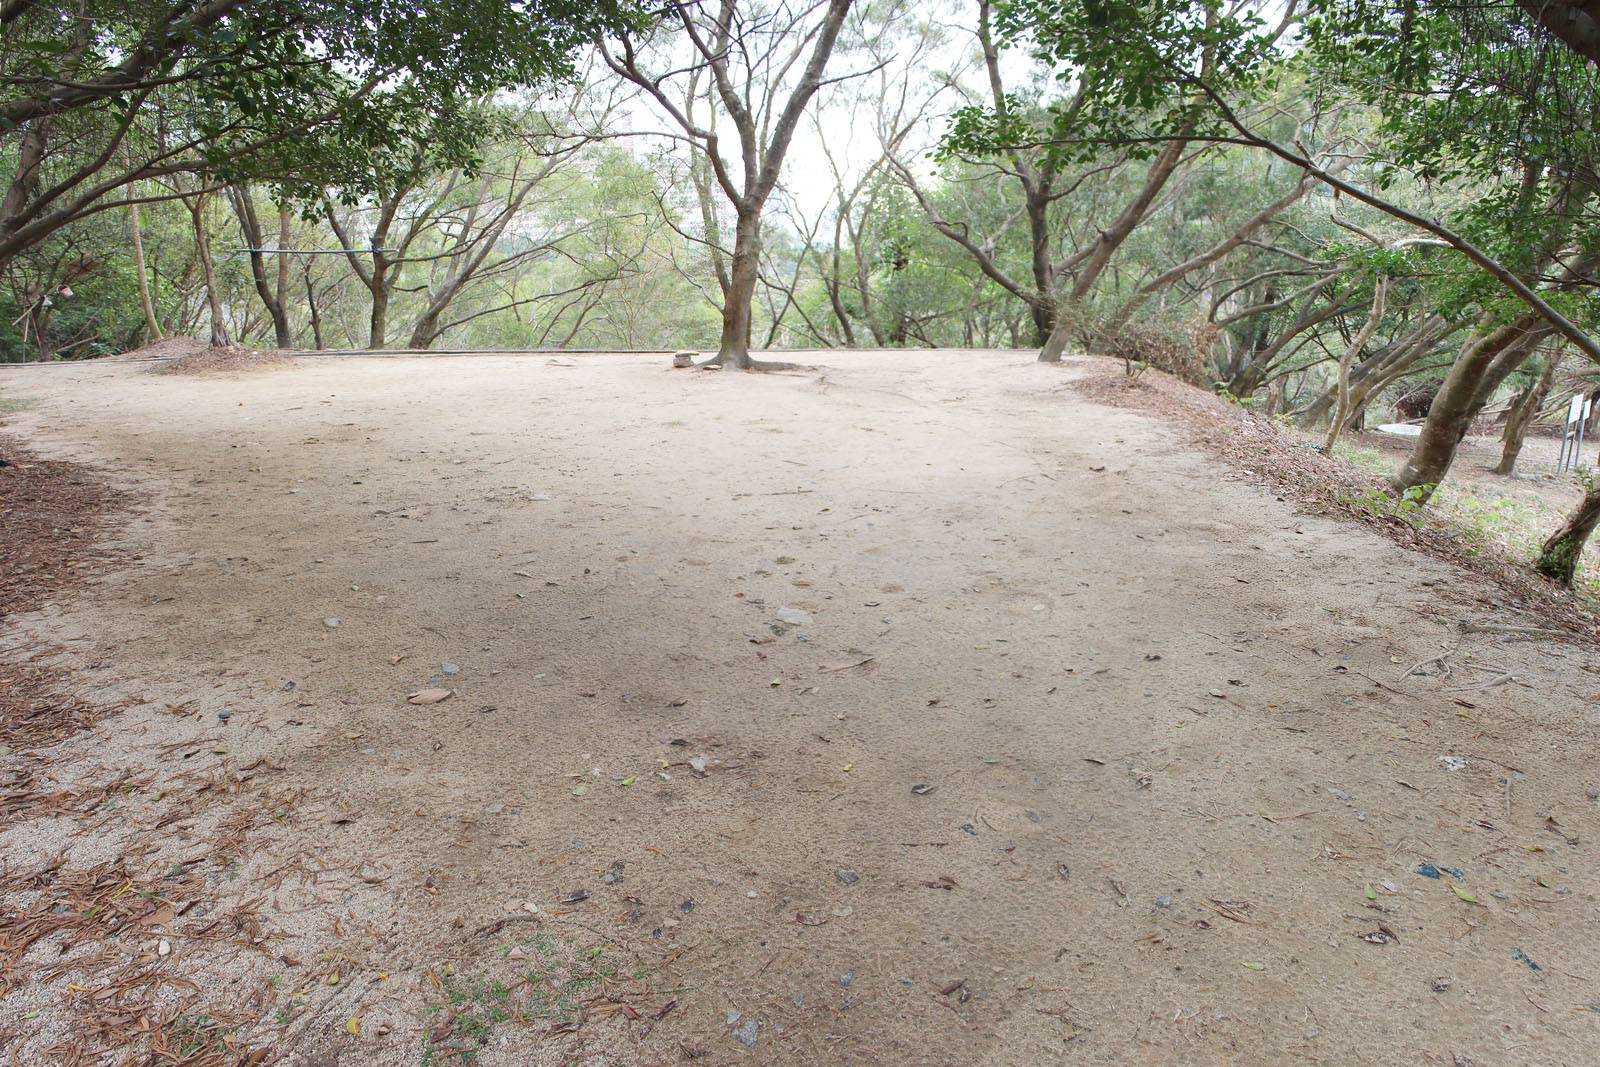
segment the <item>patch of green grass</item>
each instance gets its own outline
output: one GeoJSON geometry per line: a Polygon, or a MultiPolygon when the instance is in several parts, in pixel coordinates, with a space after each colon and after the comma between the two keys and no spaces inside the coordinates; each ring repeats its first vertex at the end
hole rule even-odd
{"type": "Polygon", "coordinates": [[[21,412],[36,402],[36,398],[28,397],[14,397],[0,396],[0,415],[21,412]]]}
{"type": "Polygon", "coordinates": [[[229,1052],[225,1039],[236,1027],[227,1027],[203,1013],[193,1017],[181,1014],[174,1018],[167,1030],[167,1036],[183,1060],[198,1058],[207,1053],[223,1057],[229,1052]]]}
{"type": "MultiPolygon", "coordinates": [[[[441,975],[445,1001],[430,1008],[429,1036],[422,1060],[423,1067],[449,1063],[476,1067],[479,1055],[497,1026],[504,1023],[560,1025],[576,1018],[583,1002],[621,971],[625,960],[605,948],[583,945],[579,940],[537,932],[495,947],[491,954],[516,965],[519,973],[508,982],[486,975],[463,975],[446,966],[441,975]],[[507,959],[515,948],[521,950],[518,960],[507,959]]],[[[633,971],[635,977],[644,977],[642,964],[633,971]]]]}
{"type": "MultiPolygon", "coordinates": [[[[1559,527],[1567,510],[1535,490],[1522,498],[1508,494],[1500,484],[1486,484],[1486,479],[1451,477],[1440,485],[1426,505],[1418,505],[1414,499],[1398,498],[1373,488],[1356,496],[1341,498],[1343,502],[1370,514],[1394,516],[1419,529],[1430,526],[1444,529],[1470,555],[1496,553],[1514,562],[1528,564],[1537,557],[1545,539],[1559,527]]],[[[1371,446],[1350,442],[1337,445],[1337,458],[1366,472],[1386,477],[1394,471],[1396,456],[1371,446]]],[[[1574,585],[1593,595],[1600,595],[1600,541],[1589,546],[1579,566],[1574,585]]],[[[1587,469],[1570,476],[1579,489],[1586,488],[1587,469]]]]}
{"type": "Polygon", "coordinates": [[[446,978],[444,987],[448,1005],[435,1005],[429,1013],[442,1014],[448,1007],[449,1017],[431,1028],[422,1060],[423,1067],[429,1067],[443,1059],[469,1067],[477,1067],[479,1051],[488,1041],[496,1024],[513,1019],[509,988],[497,980],[452,975],[446,978]]]}

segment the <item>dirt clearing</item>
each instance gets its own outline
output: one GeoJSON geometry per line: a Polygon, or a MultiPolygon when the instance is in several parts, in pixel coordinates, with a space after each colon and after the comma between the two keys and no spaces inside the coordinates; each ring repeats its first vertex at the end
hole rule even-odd
{"type": "Polygon", "coordinates": [[[25,1064],[141,1048],[158,1064],[446,1065],[1229,1063],[1587,1064],[1600,1058],[1596,674],[1590,648],[1458,625],[1537,626],[1469,576],[1351,524],[1298,513],[1256,478],[1196,453],[1149,416],[1095,405],[1069,386],[1088,365],[1049,368],[1012,353],[827,354],[816,372],[765,376],[675,370],[647,357],[324,359],[191,378],[114,364],[5,369],[0,397],[33,399],[6,427],[43,457],[91,464],[138,498],[112,545],[126,560],[78,596],[3,620],[4,666],[73,671],[79,691],[130,709],[70,738],[1,756],[0,1039],[25,1064]]]}

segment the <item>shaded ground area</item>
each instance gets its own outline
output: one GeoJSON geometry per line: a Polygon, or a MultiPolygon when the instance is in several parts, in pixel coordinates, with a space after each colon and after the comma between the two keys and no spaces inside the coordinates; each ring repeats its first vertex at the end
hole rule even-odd
{"type": "Polygon", "coordinates": [[[1267,470],[1225,468],[1149,417],[1088,402],[1071,385],[1089,365],[1053,369],[1007,353],[824,354],[820,372],[772,377],[676,370],[645,358],[332,360],[185,379],[113,364],[7,372],[0,393],[38,398],[11,423],[42,455],[91,463],[144,494],[117,543],[129,562],[72,603],[7,618],[8,656],[60,649],[46,666],[94,672],[130,710],[66,741],[5,756],[17,785],[0,839],[0,1027],[25,1063],[71,1058],[69,1050],[141,1046],[159,1063],[439,1064],[858,1063],[1589,1063],[1598,1052],[1594,679],[1590,648],[1469,627],[1541,625],[1493,585],[1348,522],[1299,511],[1267,470]]]}

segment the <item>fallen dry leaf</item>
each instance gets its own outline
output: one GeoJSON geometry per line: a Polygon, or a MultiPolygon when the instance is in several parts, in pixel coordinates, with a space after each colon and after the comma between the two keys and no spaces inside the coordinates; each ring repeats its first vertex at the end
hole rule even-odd
{"type": "Polygon", "coordinates": [[[412,693],[407,698],[412,705],[428,705],[440,702],[455,694],[453,690],[434,688],[425,688],[412,693]]]}

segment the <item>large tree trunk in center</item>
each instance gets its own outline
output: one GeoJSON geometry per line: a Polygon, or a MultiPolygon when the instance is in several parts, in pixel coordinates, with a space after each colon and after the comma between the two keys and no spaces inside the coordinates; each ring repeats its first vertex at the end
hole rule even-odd
{"type": "Polygon", "coordinates": [[[736,223],[734,248],[730,264],[727,290],[724,295],[721,335],[718,354],[712,362],[740,369],[751,369],[752,363],[749,352],[754,294],[758,279],[761,216],[754,212],[741,212],[736,223]]]}
{"type": "Polygon", "coordinates": [[[383,253],[375,251],[373,255],[374,260],[372,274],[375,283],[371,285],[372,301],[370,317],[368,348],[372,350],[382,349],[386,345],[387,333],[387,321],[392,282],[389,277],[387,260],[383,253]]]}
{"type": "Polygon", "coordinates": [[[1481,406],[1485,380],[1495,360],[1513,346],[1535,342],[1553,330],[1542,317],[1530,314],[1516,321],[1475,337],[1456,360],[1433,401],[1426,421],[1412,453],[1391,478],[1391,486],[1424,502],[1430,497],[1451,466],[1460,443],[1481,406]]]}

